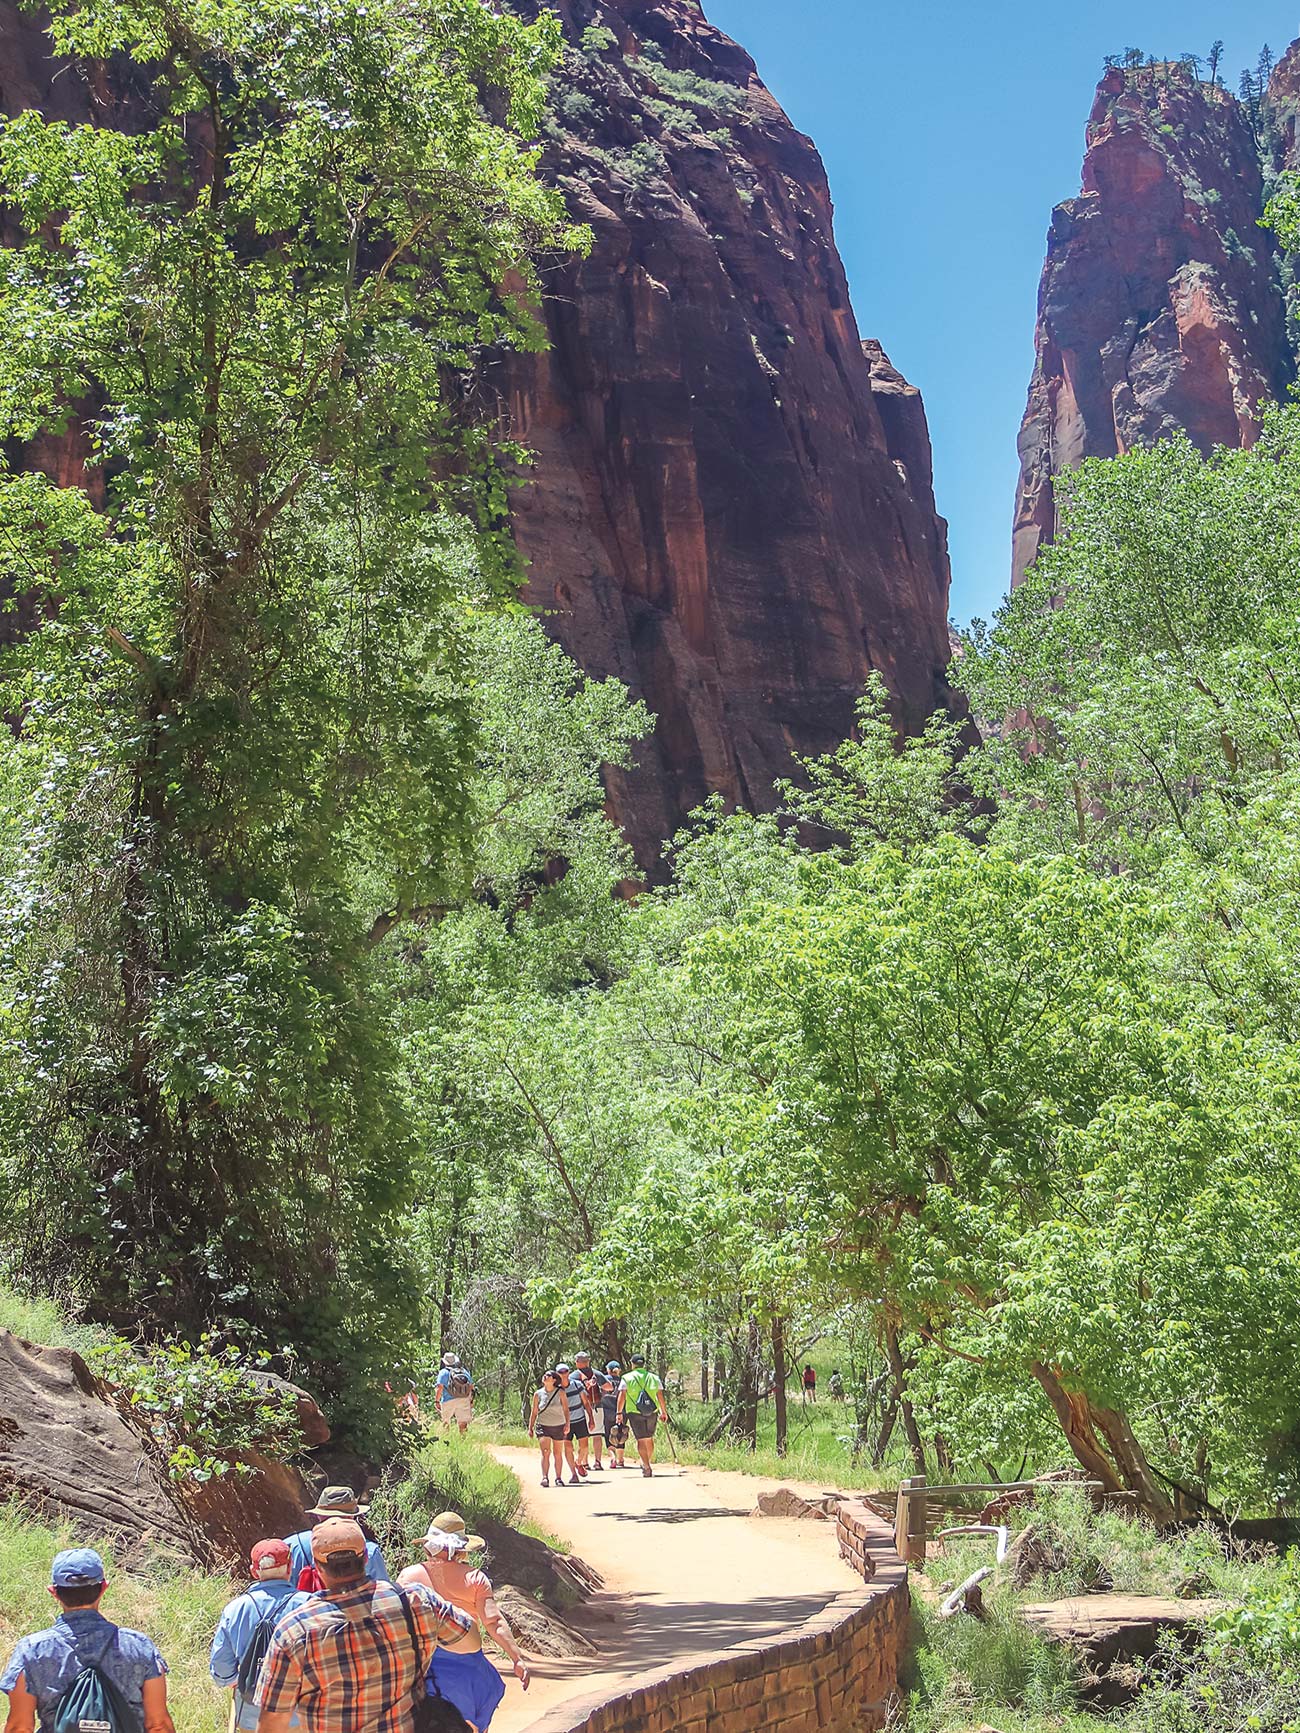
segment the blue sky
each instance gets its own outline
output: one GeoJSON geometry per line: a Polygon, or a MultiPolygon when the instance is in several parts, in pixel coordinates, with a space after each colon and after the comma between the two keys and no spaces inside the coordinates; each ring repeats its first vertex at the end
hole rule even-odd
{"type": "Polygon", "coordinates": [[[1036,295],[1051,208],[1078,192],[1085,123],[1104,56],[1132,45],[1161,56],[1206,51],[1221,36],[1230,86],[1266,40],[1279,55],[1300,32],[1300,0],[1077,0],[1069,6],[998,0],[702,0],[708,17],[750,49],[765,80],[799,127],[815,139],[826,161],[837,210],[837,228],[862,333],[881,339],[893,360],[924,393],[934,445],[939,508],[950,519],[954,574],[952,612],[959,621],[993,613],[1008,583],[1018,428],[1032,364],[1036,295]]]}

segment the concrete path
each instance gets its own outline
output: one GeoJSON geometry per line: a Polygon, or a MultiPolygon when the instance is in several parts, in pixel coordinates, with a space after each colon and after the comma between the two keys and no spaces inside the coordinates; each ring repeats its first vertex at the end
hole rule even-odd
{"type": "Polygon", "coordinates": [[[521,1478],[527,1512],[601,1574],[606,1587],[574,1621],[600,1649],[585,1661],[538,1661],[526,1696],[512,1678],[491,1733],[520,1733],[564,1701],[578,1701],[646,1670],[673,1662],[712,1657],[736,1643],[786,1630],[816,1614],[837,1594],[862,1582],[838,1556],[834,1523],[752,1518],[758,1494],[784,1484],[815,1495],[829,1489],[693,1467],[657,1466],[653,1480],[632,1469],[593,1474],[579,1487],[541,1489],[536,1451],[501,1447],[493,1453],[521,1478]]]}

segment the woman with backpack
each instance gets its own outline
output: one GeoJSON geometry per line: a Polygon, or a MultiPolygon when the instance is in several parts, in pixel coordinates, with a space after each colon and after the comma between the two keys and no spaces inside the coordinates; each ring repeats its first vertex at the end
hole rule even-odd
{"type": "Polygon", "coordinates": [[[551,1369],[543,1373],[541,1387],[534,1392],[529,1422],[529,1436],[538,1439],[541,1457],[541,1485],[548,1488],[552,1453],[557,1487],[563,1485],[564,1453],[569,1437],[569,1409],[567,1395],[567,1379],[551,1369]]]}
{"type": "Polygon", "coordinates": [[[474,1733],[485,1733],[505,1694],[505,1683],[484,1652],[480,1628],[484,1628],[511,1662],[514,1673],[526,1692],[531,1676],[494,1600],[492,1584],[483,1571],[469,1568],[467,1553],[483,1548],[483,1540],[467,1533],[464,1519],[452,1511],[435,1516],[423,1541],[429,1559],[402,1572],[398,1580],[401,1587],[429,1589],[473,1619],[473,1628],[461,1638],[439,1645],[428,1674],[429,1695],[442,1698],[460,1711],[474,1733]]]}
{"type": "Polygon", "coordinates": [[[308,1595],[297,1591],[291,1581],[291,1552],[286,1540],[265,1538],[253,1547],[250,1558],[252,1580],[248,1589],[226,1605],[222,1613],[210,1649],[210,1672],[217,1685],[234,1691],[234,1727],[250,1733],[257,1727],[258,1711],[254,1699],[259,1673],[275,1627],[283,1617],[310,1599],[308,1595]]]}

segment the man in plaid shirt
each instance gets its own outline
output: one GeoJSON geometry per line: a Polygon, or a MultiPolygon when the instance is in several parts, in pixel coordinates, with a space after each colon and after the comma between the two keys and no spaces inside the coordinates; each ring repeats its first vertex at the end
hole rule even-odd
{"type": "Polygon", "coordinates": [[[312,1555],[325,1586],[322,1592],[277,1625],[261,1671],[256,1697],[259,1710],[258,1733],[287,1733],[296,1713],[302,1733],[411,1733],[416,1689],[422,1687],[438,1642],[457,1639],[472,1627],[468,1616],[428,1590],[404,1590],[409,1621],[398,1589],[366,1576],[366,1540],[357,1522],[329,1518],[312,1531],[312,1555]]]}

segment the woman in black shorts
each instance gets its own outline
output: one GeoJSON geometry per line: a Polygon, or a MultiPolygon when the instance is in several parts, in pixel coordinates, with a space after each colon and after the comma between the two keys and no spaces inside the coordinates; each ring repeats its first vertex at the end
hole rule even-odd
{"type": "Polygon", "coordinates": [[[539,1441],[541,1460],[541,1484],[545,1487],[550,1485],[549,1476],[553,1451],[556,1485],[563,1485],[564,1449],[569,1436],[569,1412],[565,1382],[556,1372],[548,1370],[542,1375],[542,1386],[533,1394],[528,1433],[539,1441]]]}

